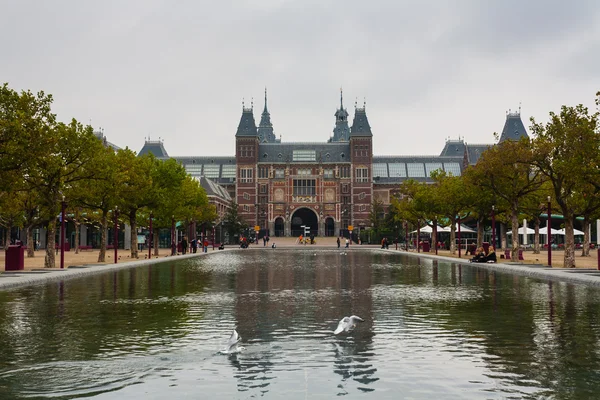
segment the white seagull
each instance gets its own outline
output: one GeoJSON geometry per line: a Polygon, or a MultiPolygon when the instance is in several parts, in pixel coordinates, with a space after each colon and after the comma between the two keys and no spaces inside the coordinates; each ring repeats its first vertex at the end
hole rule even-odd
{"type": "Polygon", "coordinates": [[[347,332],[349,332],[353,330],[356,326],[357,322],[364,322],[364,319],[361,318],[355,315],[353,315],[349,317],[345,317],[339,322],[338,326],[334,332],[336,335],[342,332],[342,331],[347,332]]]}
{"type": "Polygon", "coordinates": [[[235,329],[233,329],[233,331],[227,343],[225,349],[221,352],[227,354],[231,353],[235,353],[242,350],[243,349],[242,347],[238,347],[238,344],[241,340],[241,336],[239,335],[235,329]]]}

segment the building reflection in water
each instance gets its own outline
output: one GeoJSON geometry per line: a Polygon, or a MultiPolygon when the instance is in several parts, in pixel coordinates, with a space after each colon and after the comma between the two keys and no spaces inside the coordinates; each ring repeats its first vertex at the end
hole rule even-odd
{"type": "MultiPolygon", "coordinates": [[[[370,265],[358,264],[351,251],[346,256],[337,252],[291,253],[280,252],[279,257],[290,257],[272,266],[250,262],[236,272],[235,279],[236,300],[235,309],[238,331],[243,338],[248,350],[240,354],[230,356],[230,363],[234,367],[239,389],[258,388],[262,391],[267,390],[275,376],[272,369],[293,368],[294,359],[330,359],[333,364],[333,371],[340,376],[339,388],[343,394],[345,382],[351,379],[359,385],[361,390],[370,390],[367,385],[379,379],[374,376],[377,370],[369,360],[372,354],[373,320],[371,291],[373,271],[370,265]],[[356,314],[365,320],[351,334],[335,336],[333,332],[341,318],[356,314]]],[[[310,376],[314,371],[305,371],[310,386],[310,376]]]]}

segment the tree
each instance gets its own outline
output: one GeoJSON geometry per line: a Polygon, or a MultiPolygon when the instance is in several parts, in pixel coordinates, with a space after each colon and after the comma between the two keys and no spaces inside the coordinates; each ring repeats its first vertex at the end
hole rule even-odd
{"type": "Polygon", "coordinates": [[[478,185],[481,191],[486,191],[505,201],[509,208],[512,231],[512,248],[511,257],[512,261],[518,261],[519,237],[518,238],[519,215],[522,205],[526,198],[534,196],[540,189],[544,181],[540,170],[532,166],[533,155],[528,138],[523,138],[519,141],[508,140],[486,150],[481,156],[477,164],[469,171],[470,181],[478,185]]]}
{"type": "Polygon", "coordinates": [[[536,122],[534,118],[531,119],[532,124],[531,128],[535,138],[533,142],[535,155],[533,162],[540,172],[546,176],[552,184],[554,200],[563,214],[566,234],[565,239],[564,266],[568,268],[575,268],[575,262],[573,225],[576,206],[579,200],[573,194],[587,182],[595,185],[596,189],[600,189],[600,174],[599,170],[600,162],[600,133],[598,129],[598,112],[590,114],[587,108],[580,104],[574,107],[562,106],[560,115],[550,111],[550,120],[545,124],[536,122]]]}
{"type": "Polygon", "coordinates": [[[0,88],[0,191],[6,190],[13,183],[18,180],[29,163],[33,162],[47,151],[46,140],[55,124],[55,115],[51,113],[52,96],[39,92],[36,96],[29,91],[24,91],[19,94],[13,90],[5,83],[0,88]],[[12,171],[20,172],[20,174],[8,174],[12,171]]]}
{"type": "Polygon", "coordinates": [[[73,185],[79,181],[93,178],[96,172],[91,168],[86,168],[87,164],[93,162],[95,155],[101,152],[102,144],[94,135],[91,127],[85,127],[73,119],[69,124],[59,123],[47,131],[43,139],[47,151],[24,167],[24,178],[26,182],[26,186],[36,191],[40,202],[39,207],[40,216],[47,224],[48,239],[46,248],[45,267],[52,269],[55,265],[55,256],[54,251],[57,219],[60,212],[63,199],[69,200],[67,196],[73,185]]]}
{"type": "Polygon", "coordinates": [[[431,177],[436,188],[437,197],[441,200],[439,203],[439,215],[449,221],[451,226],[450,239],[450,251],[454,254],[456,250],[455,246],[456,238],[456,227],[458,220],[467,218],[470,214],[470,208],[474,202],[473,198],[474,192],[468,188],[464,178],[461,176],[452,176],[441,170],[432,171],[431,177]]]}
{"type": "Polygon", "coordinates": [[[242,232],[248,228],[248,226],[243,218],[239,215],[238,210],[238,206],[236,202],[232,200],[226,213],[224,216],[223,222],[229,235],[231,241],[233,237],[234,237],[242,232]]]}
{"type": "Polygon", "coordinates": [[[140,217],[140,212],[144,207],[148,207],[152,202],[151,198],[152,180],[152,171],[156,161],[152,153],[139,157],[132,151],[127,149],[117,151],[116,158],[118,163],[122,166],[122,170],[125,174],[122,180],[123,185],[120,189],[119,204],[120,213],[127,217],[131,230],[130,241],[131,239],[131,259],[139,258],[138,249],[137,233],[138,221],[140,217]]]}

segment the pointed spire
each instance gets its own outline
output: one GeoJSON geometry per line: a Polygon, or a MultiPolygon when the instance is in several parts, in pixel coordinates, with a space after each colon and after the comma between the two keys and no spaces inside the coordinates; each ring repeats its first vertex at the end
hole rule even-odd
{"type": "Polygon", "coordinates": [[[340,87],[340,108],[342,111],[344,107],[343,106],[343,89],[344,88],[340,87]]]}
{"type": "Polygon", "coordinates": [[[265,86],[264,103],[264,108],[263,113],[267,113],[268,112],[267,105],[267,89],[265,86]]]}

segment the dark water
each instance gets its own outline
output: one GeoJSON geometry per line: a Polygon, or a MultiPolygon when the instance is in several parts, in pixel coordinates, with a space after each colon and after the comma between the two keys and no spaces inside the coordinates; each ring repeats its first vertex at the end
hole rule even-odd
{"type": "Polygon", "coordinates": [[[475,268],[381,252],[300,251],[263,249],[215,254],[189,261],[163,264],[0,293],[0,399],[35,398],[159,399],[245,399],[250,398],[329,399],[340,394],[350,398],[403,399],[596,399],[600,388],[600,291],[589,287],[529,279],[475,268]],[[341,316],[356,314],[367,320],[347,336],[332,335],[341,316]],[[237,327],[245,350],[228,356],[220,353],[233,327],[237,327]]]}

